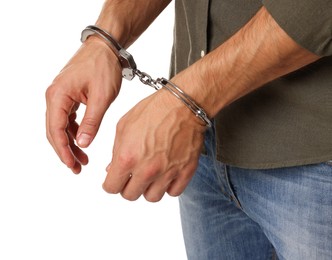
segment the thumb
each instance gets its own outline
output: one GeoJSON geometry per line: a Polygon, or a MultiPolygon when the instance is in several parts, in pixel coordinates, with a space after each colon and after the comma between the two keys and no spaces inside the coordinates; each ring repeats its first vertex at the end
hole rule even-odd
{"type": "Polygon", "coordinates": [[[101,123],[103,117],[109,105],[107,102],[99,100],[95,98],[90,98],[87,103],[87,105],[85,113],[79,128],[77,132],[77,136],[76,137],[77,143],[81,148],[85,148],[89,146],[95,137],[97,133],[101,123]]]}

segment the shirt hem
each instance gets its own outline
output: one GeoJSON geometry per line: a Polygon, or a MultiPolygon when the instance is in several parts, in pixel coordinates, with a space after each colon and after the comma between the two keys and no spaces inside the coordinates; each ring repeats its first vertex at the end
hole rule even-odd
{"type": "Polygon", "coordinates": [[[332,160],[332,154],[329,155],[312,158],[302,159],[292,160],[280,162],[270,162],[258,163],[244,162],[240,162],[224,159],[226,158],[217,158],[218,160],[227,165],[239,168],[250,169],[272,169],[281,168],[292,167],[309,165],[313,164],[324,163],[332,160]]]}

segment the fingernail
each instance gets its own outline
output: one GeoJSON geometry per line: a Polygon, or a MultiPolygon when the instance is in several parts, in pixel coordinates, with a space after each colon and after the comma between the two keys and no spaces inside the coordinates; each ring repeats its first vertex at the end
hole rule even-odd
{"type": "Polygon", "coordinates": [[[90,144],[91,140],[91,136],[87,134],[83,133],[79,135],[77,141],[78,145],[82,147],[86,147],[90,144]]]}

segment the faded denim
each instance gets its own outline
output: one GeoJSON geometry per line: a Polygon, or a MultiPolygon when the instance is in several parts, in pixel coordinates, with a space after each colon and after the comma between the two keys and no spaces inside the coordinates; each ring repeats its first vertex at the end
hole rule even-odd
{"type": "Polygon", "coordinates": [[[199,166],[195,175],[185,191],[180,197],[180,204],[181,218],[188,260],[214,260],[218,259],[233,260],[276,259],[299,260],[332,260],[332,162],[304,166],[264,170],[256,170],[242,169],[225,165],[216,160],[214,128],[206,132],[206,148],[207,154],[201,156],[199,166]]]}

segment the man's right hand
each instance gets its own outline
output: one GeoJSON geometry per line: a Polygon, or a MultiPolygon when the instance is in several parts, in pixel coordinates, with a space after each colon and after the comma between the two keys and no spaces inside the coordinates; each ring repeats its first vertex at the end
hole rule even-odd
{"type": "Polygon", "coordinates": [[[102,40],[95,37],[91,36],[81,47],[48,88],[46,92],[47,109],[46,114],[46,119],[47,137],[50,143],[63,163],[69,167],[75,173],[80,173],[82,165],[88,164],[88,156],[79,148],[84,148],[88,147],[96,135],[104,115],[109,106],[117,96],[119,92],[122,80],[121,69],[118,59],[108,46],[102,40]],[[81,103],[87,106],[80,126],[76,121],[76,111],[81,103]]]}

